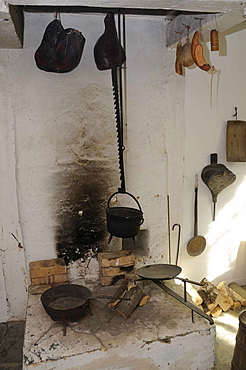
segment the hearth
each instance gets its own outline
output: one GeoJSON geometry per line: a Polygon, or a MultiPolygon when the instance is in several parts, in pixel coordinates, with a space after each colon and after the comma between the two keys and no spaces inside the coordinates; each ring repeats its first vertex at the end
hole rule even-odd
{"type": "MultiPolygon", "coordinates": [[[[92,300],[91,305],[92,315],[88,314],[79,321],[74,323],[68,323],[66,336],[63,335],[61,323],[53,321],[46,313],[40,302],[40,295],[29,295],[24,348],[24,362],[23,369],[36,369],[51,368],[55,370],[76,369],[86,370],[91,369],[109,369],[112,365],[114,369],[150,369],[165,368],[174,369],[186,363],[188,369],[197,368],[204,370],[212,368],[214,359],[215,326],[209,324],[207,320],[195,314],[195,322],[191,324],[190,310],[163,290],[150,280],[143,280],[138,282],[139,286],[150,298],[148,303],[141,307],[136,308],[129,319],[125,319],[107,306],[107,300],[92,300]],[[199,353],[199,357],[193,355],[199,353]]],[[[109,295],[113,286],[94,285],[93,294],[98,295],[109,295]]],[[[172,280],[164,284],[181,296],[182,288],[172,280]]]]}

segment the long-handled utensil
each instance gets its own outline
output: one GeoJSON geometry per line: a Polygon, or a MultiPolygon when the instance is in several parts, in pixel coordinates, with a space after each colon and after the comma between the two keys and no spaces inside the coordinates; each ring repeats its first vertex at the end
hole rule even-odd
{"type": "Polygon", "coordinates": [[[187,247],[187,251],[189,255],[193,256],[197,256],[203,252],[206,246],[206,240],[203,236],[199,235],[198,234],[198,178],[196,174],[195,189],[195,194],[194,213],[194,237],[188,242],[187,247]]]}
{"type": "Polygon", "coordinates": [[[171,240],[170,223],[170,202],[169,195],[167,195],[167,207],[168,229],[168,246],[169,260],[169,264],[171,264],[171,240]]]}
{"type": "Polygon", "coordinates": [[[180,246],[181,230],[181,225],[176,223],[176,225],[175,223],[172,227],[172,229],[173,231],[176,226],[179,228],[178,235],[177,249],[176,258],[176,266],[178,263],[178,259],[180,246]]]}

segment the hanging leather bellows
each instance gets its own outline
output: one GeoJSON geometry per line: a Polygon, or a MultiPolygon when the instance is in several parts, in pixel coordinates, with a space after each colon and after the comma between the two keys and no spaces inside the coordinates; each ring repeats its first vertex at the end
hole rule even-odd
{"type": "Polygon", "coordinates": [[[105,29],[104,33],[100,36],[94,47],[94,57],[96,65],[99,70],[105,70],[114,68],[122,65],[126,59],[125,53],[123,48],[120,43],[117,34],[114,18],[114,13],[108,13],[104,19],[105,29]]]}
{"type": "Polygon", "coordinates": [[[214,204],[213,217],[213,222],[215,219],[215,214],[217,198],[220,192],[233,183],[236,179],[236,175],[230,171],[227,167],[222,164],[217,164],[217,153],[212,153],[210,156],[210,160],[211,164],[203,168],[201,175],[202,180],[206,184],[210,191],[212,196],[212,200],[214,204]]]}
{"type": "Polygon", "coordinates": [[[46,28],[43,38],[40,45],[36,51],[34,56],[37,67],[42,70],[49,72],[64,73],[69,72],[76,68],[80,62],[84,47],[85,39],[81,32],[71,28],[64,29],[60,21],[55,18],[46,28]]]}

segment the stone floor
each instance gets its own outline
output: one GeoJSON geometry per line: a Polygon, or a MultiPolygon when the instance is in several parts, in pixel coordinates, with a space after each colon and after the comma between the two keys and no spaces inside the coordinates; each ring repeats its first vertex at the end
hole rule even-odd
{"type": "MultiPolygon", "coordinates": [[[[238,318],[241,312],[245,310],[245,306],[243,309],[234,311],[231,310],[223,314],[218,318],[214,320],[216,325],[217,338],[216,341],[216,354],[214,370],[231,370],[231,364],[235,343],[235,339],[238,328],[238,318]]],[[[14,321],[16,322],[0,323],[0,369],[9,370],[22,370],[22,353],[24,329],[25,323],[22,321],[14,321]]]]}
{"type": "MultiPolygon", "coordinates": [[[[218,318],[214,319],[216,326],[216,334],[215,357],[215,365],[213,370],[231,370],[231,363],[234,351],[235,345],[235,339],[237,334],[239,323],[238,316],[239,318],[240,313],[246,310],[246,307],[242,307],[241,309],[235,311],[231,310],[221,314],[218,318]]],[[[246,370],[246,364],[245,367],[246,370]]]]}
{"type": "Polygon", "coordinates": [[[13,322],[1,323],[0,326],[0,369],[9,370],[22,370],[22,361],[24,333],[25,325],[25,321],[11,321],[13,322]]]}

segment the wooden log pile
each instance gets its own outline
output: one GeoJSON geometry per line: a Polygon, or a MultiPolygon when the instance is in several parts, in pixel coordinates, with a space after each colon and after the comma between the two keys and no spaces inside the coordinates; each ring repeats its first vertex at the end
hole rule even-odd
{"type": "Polygon", "coordinates": [[[130,280],[122,279],[118,285],[118,287],[114,294],[115,299],[113,299],[108,303],[108,307],[115,310],[119,315],[127,319],[130,317],[133,312],[138,306],[142,306],[146,304],[149,300],[149,296],[145,294],[139,286],[128,281],[130,280]]]}
{"type": "Polygon", "coordinates": [[[235,310],[241,308],[241,306],[246,306],[246,290],[234,282],[228,284],[224,281],[220,282],[217,286],[205,278],[201,280],[202,285],[197,291],[191,284],[187,284],[187,290],[188,294],[192,297],[192,301],[197,305],[207,314],[215,318],[220,316],[222,312],[226,312],[230,309],[235,310]]]}

